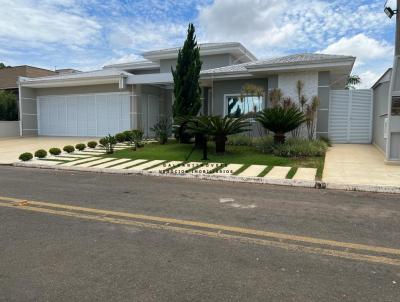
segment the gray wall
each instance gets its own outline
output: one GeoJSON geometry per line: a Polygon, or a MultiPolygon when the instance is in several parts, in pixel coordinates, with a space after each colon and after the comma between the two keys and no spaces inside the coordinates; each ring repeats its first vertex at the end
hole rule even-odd
{"type": "Polygon", "coordinates": [[[328,137],[329,117],[329,113],[330,91],[331,79],[329,71],[318,72],[318,96],[320,100],[320,104],[317,111],[317,118],[316,133],[317,137],[328,137]]]}
{"type": "Polygon", "coordinates": [[[130,89],[126,89],[120,90],[118,84],[103,84],[101,85],[79,86],[67,87],[45,88],[36,89],[36,96],[53,95],[57,95],[78,94],[101,93],[126,91],[130,89]]]}
{"type": "MultiPolygon", "coordinates": [[[[219,55],[201,56],[201,59],[203,63],[202,67],[202,71],[203,70],[215,68],[231,65],[232,63],[232,56],[228,54],[223,54],[219,55]]],[[[177,60],[178,59],[170,59],[166,60],[160,60],[160,72],[162,73],[166,73],[171,72],[171,67],[176,68],[177,60]]]]}
{"type": "Polygon", "coordinates": [[[0,137],[16,137],[20,135],[20,126],[19,128],[20,122],[18,121],[0,121],[0,137]]]}
{"type": "Polygon", "coordinates": [[[23,87],[21,87],[20,92],[20,101],[21,105],[20,108],[20,116],[22,127],[22,136],[38,136],[37,110],[36,93],[35,89],[23,87]]]}
{"type": "Polygon", "coordinates": [[[384,139],[384,122],[388,115],[388,98],[390,86],[390,82],[385,82],[377,85],[373,90],[373,97],[374,101],[373,110],[373,143],[383,151],[386,152],[386,139],[384,139]]]}
{"type": "MultiPolygon", "coordinates": [[[[214,81],[213,86],[211,110],[210,114],[223,116],[225,103],[224,96],[226,94],[240,94],[242,88],[244,84],[249,83],[257,85],[263,87],[266,93],[270,87],[268,85],[268,78],[262,78],[258,79],[246,79],[234,80],[214,81]]],[[[271,81],[274,82],[274,80],[271,81]]]]}

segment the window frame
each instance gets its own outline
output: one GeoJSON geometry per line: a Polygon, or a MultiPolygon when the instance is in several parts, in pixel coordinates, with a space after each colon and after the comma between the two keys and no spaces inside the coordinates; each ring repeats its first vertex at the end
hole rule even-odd
{"type": "MultiPolygon", "coordinates": [[[[223,117],[227,116],[228,112],[228,98],[231,97],[236,97],[240,98],[241,94],[239,93],[233,93],[231,94],[224,94],[224,104],[223,113],[223,117]]],[[[259,98],[261,98],[261,107],[259,111],[259,112],[265,109],[265,98],[264,96],[260,96],[259,98]]],[[[254,121],[256,119],[252,118],[249,118],[250,121],[254,121]]],[[[257,97],[259,96],[254,95],[251,97],[257,97]]],[[[250,97],[249,95],[248,97],[250,97]]]]}

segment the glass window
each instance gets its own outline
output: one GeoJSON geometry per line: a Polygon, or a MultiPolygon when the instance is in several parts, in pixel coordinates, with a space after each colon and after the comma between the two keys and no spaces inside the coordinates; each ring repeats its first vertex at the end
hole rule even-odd
{"type": "Polygon", "coordinates": [[[245,116],[250,118],[254,118],[259,111],[263,110],[263,98],[256,96],[246,96],[242,98],[239,96],[227,96],[227,115],[233,117],[245,116]]]}
{"type": "Polygon", "coordinates": [[[392,115],[400,115],[400,96],[393,96],[392,99],[392,115]]]}

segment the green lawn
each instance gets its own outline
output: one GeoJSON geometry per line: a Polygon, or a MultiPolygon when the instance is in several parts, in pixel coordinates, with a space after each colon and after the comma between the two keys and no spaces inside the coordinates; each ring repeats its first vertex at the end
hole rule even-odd
{"type": "MultiPolygon", "coordinates": [[[[215,153],[215,148],[213,143],[209,143],[209,152],[208,157],[210,162],[227,163],[225,164],[234,163],[247,165],[256,164],[274,166],[309,167],[318,168],[317,176],[319,179],[322,175],[324,161],[324,157],[296,158],[290,158],[280,157],[269,154],[265,154],[252,147],[242,146],[227,146],[227,152],[222,155],[215,153]]],[[[197,149],[193,150],[193,144],[179,144],[173,140],[164,145],[157,143],[146,144],[146,146],[135,151],[129,149],[117,151],[111,155],[105,155],[110,157],[119,158],[144,159],[153,160],[157,159],[162,160],[191,161],[201,161],[202,157],[202,150],[197,149]]]]}

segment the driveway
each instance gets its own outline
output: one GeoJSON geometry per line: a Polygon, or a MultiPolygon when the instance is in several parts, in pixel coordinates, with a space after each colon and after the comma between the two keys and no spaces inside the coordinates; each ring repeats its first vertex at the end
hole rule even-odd
{"type": "Polygon", "coordinates": [[[323,181],[330,183],[352,185],[350,184],[359,185],[386,186],[400,186],[400,166],[392,165],[388,165],[384,163],[384,156],[374,145],[348,144],[342,144],[340,145],[334,145],[326,154],[325,166],[323,174],[323,181]]]}
{"type": "Polygon", "coordinates": [[[98,138],[88,137],[17,137],[15,138],[0,138],[0,164],[10,164],[16,161],[21,153],[25,152],[29,152],[33,153],[39,149],[43,149],[47,150],[53,147],[58,147],[62,149],[67,144],[74,145],[78,143],[86,143],[91,140],[98,140],[98,138]]]}

